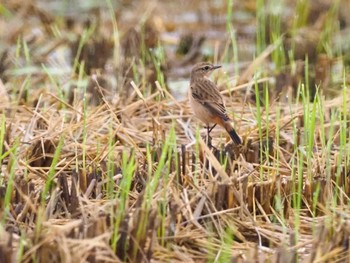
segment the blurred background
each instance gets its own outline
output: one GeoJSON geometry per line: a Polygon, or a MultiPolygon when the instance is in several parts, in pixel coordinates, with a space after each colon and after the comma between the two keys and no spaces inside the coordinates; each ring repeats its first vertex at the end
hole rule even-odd
{"type": "Polygon", "coordinates": [[[343,80],[344,72],[347,76],[350,59],[350,1],[314,0],[298,0],[196,1],[131,1],[30,1],[6,0],[0,4],[0,78],[5,86],[9,97],[18,95],[25,101],[31,100],[26,84],[21,90],[17,85],[27,79],[31,84],[30,93],[40,92],[44,89],[55,89],[49,79],[55,76],[56,83],[70,103],[82,96],[82,87],[86,87],[93,104],[101,103],[101,92],[96,91],[96,80],[102,88],[103,95],[111,101],[119,101],[122,97],[130,95],[131,89],[130,84],[131,80],[146,93],[150,93],[156,89],[155,81],[167,88],[179,99],[185,98],[190,69],[196,62],[204,60],[223,64],[226,81],[222,81],[222,88],[232,87],[255,80],[267,77],[272,97],[285,100],[290,99],[297,86],[305,77],[305,63],[307,63],[309,88],[312,95],[315,91],[315,87],[321,87],[327,96],[336,95],[343,80]]]}

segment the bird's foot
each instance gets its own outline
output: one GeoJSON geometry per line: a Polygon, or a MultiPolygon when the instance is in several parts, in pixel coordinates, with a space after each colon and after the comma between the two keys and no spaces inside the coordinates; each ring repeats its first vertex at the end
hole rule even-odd
{"type": "Polygon", "coordinates": [[[203,139],[206,143],[206,145],[207,145],[209,149],[213,149],[216,150],[216,149],[212,144],[212,137],[210,135],[206,135],[203,139]]]}

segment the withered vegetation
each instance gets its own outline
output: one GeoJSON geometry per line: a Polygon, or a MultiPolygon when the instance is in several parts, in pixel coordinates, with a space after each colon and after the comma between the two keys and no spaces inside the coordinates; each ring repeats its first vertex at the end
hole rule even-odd
{"type": "Polygon", "coordinates": [[[0,262],[345,262],[349,261],[350,211],[349,207],[350,185],[349,177],[350,165],[348,91],[350,54],[349,35],[350,26],[348,1],[298,1],[286,0],[282,9],[274,10],[275,1],[236,1],[232,7],[225,1],[181,1],[181,6],[169,1],[119,1],[115,4],[74,1],[29,1],[5,0],[0,6],[0,165],[0,262]],[[220,88],[237,131],[244,141],[243,146],[234,146],[221,128],[214,128],[208,143],[203,125],[193,118],[186,96],[190,68],[194,63],[204,60],[223,63],[223,69],[213,77],[220,88]]]}

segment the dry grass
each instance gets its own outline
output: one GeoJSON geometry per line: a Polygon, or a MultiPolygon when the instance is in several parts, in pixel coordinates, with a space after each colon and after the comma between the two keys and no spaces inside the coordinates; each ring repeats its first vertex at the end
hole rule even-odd
{"type": "MultiPolygon", "coordinates": [[[[7,1],[6,7],[12,15],[0,22],[0,28],[10,27],[0,61],[1,130],[0,137],[3,147],[0,157],[1,168],[0,189],[0,254],[1,262],[204,262],[342,262],[349,261],[349,168],[348,104],[350,99],[346,87],[346,76],[341,84],[324,76],[318,95],[311,99],[301,85],[293,85],[307,82],[308,75],[290,71],[299,62],[292,62],[278,74],[266,69],[259,71],[262,76],[257,78],[256,69],[269,63],[269,56],[281,43],[270,44],[259,57],[243,64],[240,78],[229,78],[224,73],[216,75],[236,127],[244,142],[242,147],[233,146],[228,137],[219,127],[212,131],[214,149],[208,146],[199,134],[204,134],[205,130],[196,131],[202,125],[193,118],[186,99],[179,99],[167,86],[191,67],[189,61],[204,59],[200,51],[204,40],[200,37],[190,40],[190,50],[182,57],[158,57],[148,49],[157,48],[159,40],[165,46],[172,42],[161,31],[170,26],[155,16],[139,28],[127,30],[120,10],[129,10],[126,4],[115,11],[121,40],[116,44],[107,34],[117,30],[108,16],[110,9],[92,9],[89,14],[96,18],[97,31],[89,35],[89,23],[68,18],[59,19],[35,2],[22,6],[16,1],[7,1]],[[61,52],[72,51],[70,64],[78,66],[59,71],[61,52]],[[328,95],[326,83],[338,90],[328,95]],[[283,85],[274,87],[273,82],[282,80],[283,85]],[[39,30],[43,35],[34,35],[33,29],[39,30]],[[266,89],[270,97],[266,104],[266,89]],[[30,26],[24,24],[30,18],[30,26]],[[89,36],[84,43],[84,34],[89,36]]],[[[222,56],[230,44],[226,39],[215,45],[214,59],[222,56]]],[[[144,12],[148,14],[159,10],[152,5],[144,12]]],[[[332,61],[324,67],[340,65],[332,61]]],[[[302,61],[302,70],[308,62],[302,61]]]]}

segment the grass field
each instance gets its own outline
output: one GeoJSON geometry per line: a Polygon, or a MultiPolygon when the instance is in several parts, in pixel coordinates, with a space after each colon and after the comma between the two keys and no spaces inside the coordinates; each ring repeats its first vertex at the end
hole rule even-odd
{"type": "Polygon", "coordinates": [[[306,0],[188,1],[43,1],[6,0],[0,3],[0,145],[0,262],[350,262],[350,256],[350,168],[349,125],[350,5],[349,1],[306,0]],[[243,140],[243,146],[235,146],[223,129],[216,127],[211,134],[213,148],[206,143],[206,129],[192,114],[187,98],[191,67],[199,61],[209,61],[223,65],[212,76],[225,99],[227,109],[236,130],[243,140]]]}

